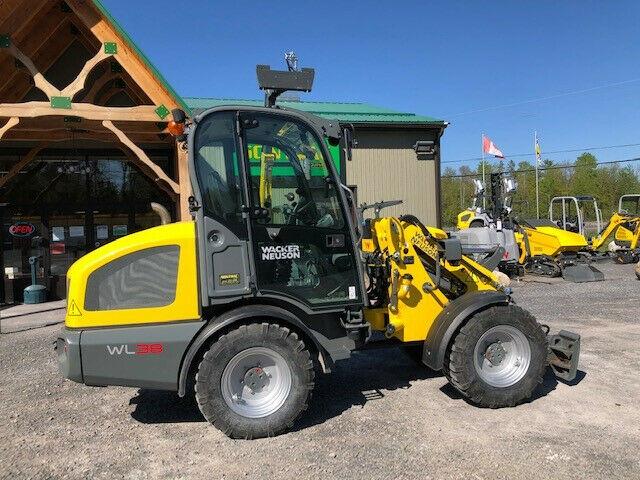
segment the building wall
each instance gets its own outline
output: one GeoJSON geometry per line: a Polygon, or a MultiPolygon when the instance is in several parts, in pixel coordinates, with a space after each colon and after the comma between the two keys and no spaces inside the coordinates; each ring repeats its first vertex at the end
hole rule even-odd
{"type": "Polygon", "coordinates": [[[413,147],[417,140],[434,140],[439,147],[438,131],[434,129],[416,130],[360,130],[356,128],[355,137],[359,143],[353,152],[353,160],[346,165],[347,179],[348,185],[357,185],[357,203],[370,203],[378,201],[402,199],[405,203],[383,210],[388,215],[414,214],[426,225],[439,225],[439,171],[437,164],[439,157],[435,160],[418,160],[413,147]]]}

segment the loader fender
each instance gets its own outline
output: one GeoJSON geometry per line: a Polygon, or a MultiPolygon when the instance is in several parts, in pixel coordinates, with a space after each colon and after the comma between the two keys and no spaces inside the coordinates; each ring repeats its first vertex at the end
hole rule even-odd
{"type": "Polygon", "coordinates": [[[306,337],[312,339],[313,343],[312,349],[319,352],[319,359],[324,370],[328,372],[333,364],[334,357],[331,353],[331,342],[319,333],[312,330],[295,315],[288,311],[278,307],[269,305],[246,305],[226,312],[210,320],[208,324],[199,332],[185,354],[180,371],[179,378],[178,393],[182,398],[186,393],[188,376],[194,359],[198,363],[197,354],[210,338],[230,325],[243,323],[248,319],[269,318],[281,321],[283,326],[292,326],[304,333],[306,337]],[[322,344],[327,343],[327,348],[322,344]]]}
{"type": "Polygon", "coordinates": [[[507,305],[512,301],[507,294],[499,291],[477,291],[467,293],[448,304],[438,316],[429,331],[425,340],[423,355],[423,363],[433,370],[438,370],[442,369],[447,348],[454,334],[465,321],[476,312],[493,305],[507,305]]]}

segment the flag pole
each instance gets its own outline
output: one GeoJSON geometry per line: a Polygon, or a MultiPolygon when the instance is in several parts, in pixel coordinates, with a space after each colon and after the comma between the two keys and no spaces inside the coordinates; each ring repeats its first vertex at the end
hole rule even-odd
{"type": "Polygon", "coordinates": [[[536,193],[536,206],[537,218],[540,219],[539,200],[539,162],[537,146],[538,145],[537,140],[537,131],[534,131],[534,143],[535,165],[535,171],[536,179],[535,177],[536,193]]]}
{"type": "Polygon", "coordinates": [[[481,136],[482,166],[482,180],[484,192],[483,195],[483,210],[486,210],[486,192],[485,171],[485,166],[484,145],[484,133],[482,133],[481,136]]]}

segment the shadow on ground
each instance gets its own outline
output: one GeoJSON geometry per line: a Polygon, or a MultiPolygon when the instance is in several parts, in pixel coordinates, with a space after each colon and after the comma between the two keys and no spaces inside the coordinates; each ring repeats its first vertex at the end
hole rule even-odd
{"type": "MultiPolygon", "coordinates": [[[[308,410],[295,424],[293,430],[298,431],[324,422],[339,415],[354,406],[364,407],[367,403],[384,398],[386,391],[409,388],[412,382],[442,376],[441,372],[435,372],[413,361],[399,349],[381,349],[353,353],[351,359],[338,363],[331,375],[316,375],[316,387],[308,410]]],[[[174,392],[139,390],[129,403],[136,406],[131,415],[138,422],[151,424],[164,423],[205,422],[192,395],[182,399],[174,392]]],[[[556,388],[558,381],[550,369],[547,369],[541,386],[535,391],[531,401],[546,396],[556,388]]],[[[439,389],[451,399],[466,401],[454,387],[447,383],[439,389]]],[[[571,382],[562,382],[570,385],[577,385],[587,374],[579,370],[577,377],[571,382]]]]}
{"type": "MultiPolygon", "coordinates": [[[[547,395],[556,389],[559,382],[563,383],[570,386],[574,386],[580,383],[586,376],[586,371],[578,370],[574,380],[567,382],[557,378],[554,374],[550,367],[546,369],[542,384],[535,390],[530,400],[530,401],[534,401],[547,395]]],[[[468,403],[471,403],[457,391],[450,383],[447,383],[440,388],[440,391],[447,395],[450,398],[456,400],[463,400],[468,403]]]]}
{"type": "MultiPolygon", "coordinates": [[[[413,381],[441,376],[442,375],[416,363],[403,354],[400,349],[381,349],[363,352],[355,352],[350,359],[339,363],[331,375],[317,375],[315,388],[309,409],[294,426],[294,430],[298,430],[322,423],[339,415],[353,406],[364,406],[367,402],[382,399],[385,395],[383,390],[394,390],[400,388],[409,388],[413,381]]],[[[135,420],[146,424],[197,422],[205,421],[201,414],[193,397],[180,398],[175,392],[159,391],[140,389],[129,403],[136,406],[131,415],[135,420]]]]}
{"type": "Polygon", "coordinates": [[[442,376],[440,372],[435,372],[413,361],[399,349],[380,349],[361,352],[355,352],[349,360],[338,364],[332,374],[316,377],[316,389],[308,411],[298,421],[294,426],[294,430],[299,430],[323,423],[328,420],[339,415],[354,406],[364,407],[366,403],[384,398],[386,391],[410,388],[412,382],[442,376]]]}

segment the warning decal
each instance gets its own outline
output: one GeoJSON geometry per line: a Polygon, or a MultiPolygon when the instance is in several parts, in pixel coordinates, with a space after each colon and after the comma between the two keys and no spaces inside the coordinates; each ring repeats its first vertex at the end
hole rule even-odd
{"type": "Polygon", "coordinates": [[[82,314],[80,310],[75,301],[76,300],[71,300],[71,301],[68,307],[67,314],[70,316],[82,316],[82,314]]]}

